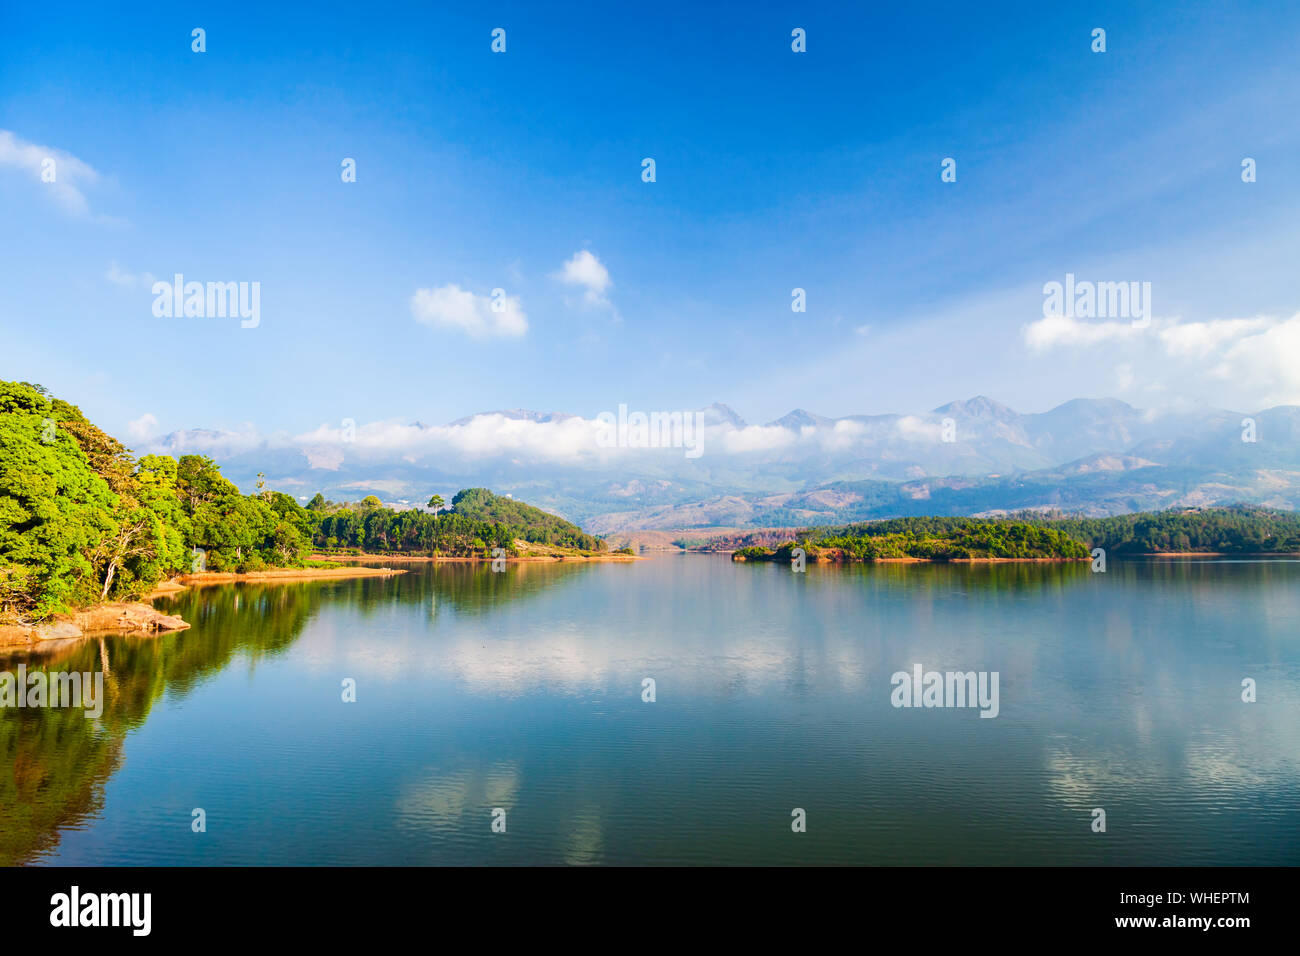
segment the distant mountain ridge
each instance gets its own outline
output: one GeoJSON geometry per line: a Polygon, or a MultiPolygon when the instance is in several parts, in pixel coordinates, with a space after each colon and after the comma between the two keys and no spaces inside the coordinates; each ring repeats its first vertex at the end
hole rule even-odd
{"type": "Polygon", "coordinates": [[[702,409],[702,453],[692,460],[678,448],[598,448],[594,417],[516,409],[467,416],[446,425],[379,423],[357,427],[354,439],[328,427],[295,439],[197,429],[173,433],[152,443],[149,450],[209,453],[241,487],[263,472],[272,486],[302,497],[319,489],[339,499],[373,493],[399,507],[421,504],[430,494],[478,484],[508,491],[600,533],[644,529],[830,524],[873,518],[926,514],[993,515],[1028,509],[1060,509],[1095,516],[1166,507],[1250,503],[1286,509],[1300,507],[1300,406],[1279,406],[1250,414],[1209,407],[1150,412],[1113,398],[1075,398],[1044,412],[1022,413],[985,395],[946,403],[928,412],[826,416],[803,407],[758,426],[720,402],[702,409]]]}

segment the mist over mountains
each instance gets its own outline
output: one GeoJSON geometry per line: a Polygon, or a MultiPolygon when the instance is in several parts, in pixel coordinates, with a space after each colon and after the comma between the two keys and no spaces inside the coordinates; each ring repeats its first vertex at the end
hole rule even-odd
{"type": "Polygon", "coordinates": [[[1075,399],[1042,413],[1022,413],[979,395],[922,413],[826,417],[800,407],[766,424],[751,424],[723,403],[699,410],[698,457],[689,457],[682,447],[604,447],[597,418],[517,409],[476,414],[442,426],[392,421],[322,426],[311,433],[262,435],[255,430],[186,430],[135,443],[137,452],[211,455],[229,478],[248,490],[262,472],[270,486],[305,500],[319,490],[333,500],[356,500],[371,493],[398,507],[421,507],[431,495],[481,485],[554,511],[598,534],[636,530],[824,524],[914,514],[983,515],[1026,509],[1055,509],[1095,516],[1164,508],[1249,502],[1290,509],[1300,504],[1300,406],[1279,406],[1251,413],[1207,408],[1147,412],[1116,399],[1075,399]]]}

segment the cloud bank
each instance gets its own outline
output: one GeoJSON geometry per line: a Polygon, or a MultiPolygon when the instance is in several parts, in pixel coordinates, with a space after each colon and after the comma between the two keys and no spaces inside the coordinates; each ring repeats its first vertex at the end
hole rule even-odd
{"type": "Polygon", "coordinates": [[[1256,395],[1262,405],[1300,404],[1300,312],[1289,317],[1263,316],[1184,322],[1176,318],[1155,319],[1146,328],[1123,321],[1093,321],[1062,316],[1046,317],[1022,327],[1023,339],[1031,353],[1044,354],[1067,349],[1082,354],[1104,350],[1106,356],[1117,359],[1121,383],[1130,388],[1149,386],[1162,389],[1175,381],[1183,386],[1201,381],[1207,387],[1228,382],[1256,395]]]}

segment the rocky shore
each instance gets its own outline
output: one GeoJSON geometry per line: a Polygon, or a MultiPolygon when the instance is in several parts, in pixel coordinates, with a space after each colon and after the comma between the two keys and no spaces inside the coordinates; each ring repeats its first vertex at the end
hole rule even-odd
{"type": "Polygon", "coordinates": [[[191,626],[179,617],[162,613],[146,603],[107,603],[67,615],[57,615],[38,624],[0,624],[0,647],[21,647],[34,645],[44,641],[77,639],[96,633],[154,634],[187,629],[191,626]]]}
{"type": "MultiPolygon", "coordinates": [[[[36,624],[0,624],[0,648],[18,648],[29,647],[45,641],[72,640],[99,633],[140,634],[149,635],[188,629],[190,625],[178,616],[165,614],[143,602],[116,602],[102,604],[68,614],[58,615],[36,624]]],[[[335,567],[329,568],[280,569],[246,573],[218,573],[208,572],[185,575],[159,584],[147,599],[175,593],[189,587],[243,582],[268,583],[397,575],[406,572],[394,569],[335,567]]]]}

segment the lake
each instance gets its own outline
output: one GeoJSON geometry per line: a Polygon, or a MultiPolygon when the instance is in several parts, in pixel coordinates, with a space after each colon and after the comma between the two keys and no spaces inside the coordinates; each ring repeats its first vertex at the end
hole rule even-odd
{"type": "Polygon", "coordinates": [[[516,564],[497,574],[485,564],[412,564],[401,577],[194,589],[158,603],[194,626],[161,638],[113,637],[2,659],[0,669],[105,670],[106,704],[98,720],[71,709],[0,710],[0,863],[213,865],[232,864],[1236,864],[1300,864],[1300,561],[1213,559],[1112,562],[1104,574],[1078,564],[808,566],[807,572],[688,553],[625,563],[516,564]],[[997,717],[982,717],[980,707],[894,707],[902,683],[890,678],[922,670],[997,675],[997,717]],[[1243,702],[1244,679],[1255,681],[1256,702],[1243,702]],[[1094,809],[1105,810],[1105,832],[1094,832],[1094,809]]]}

